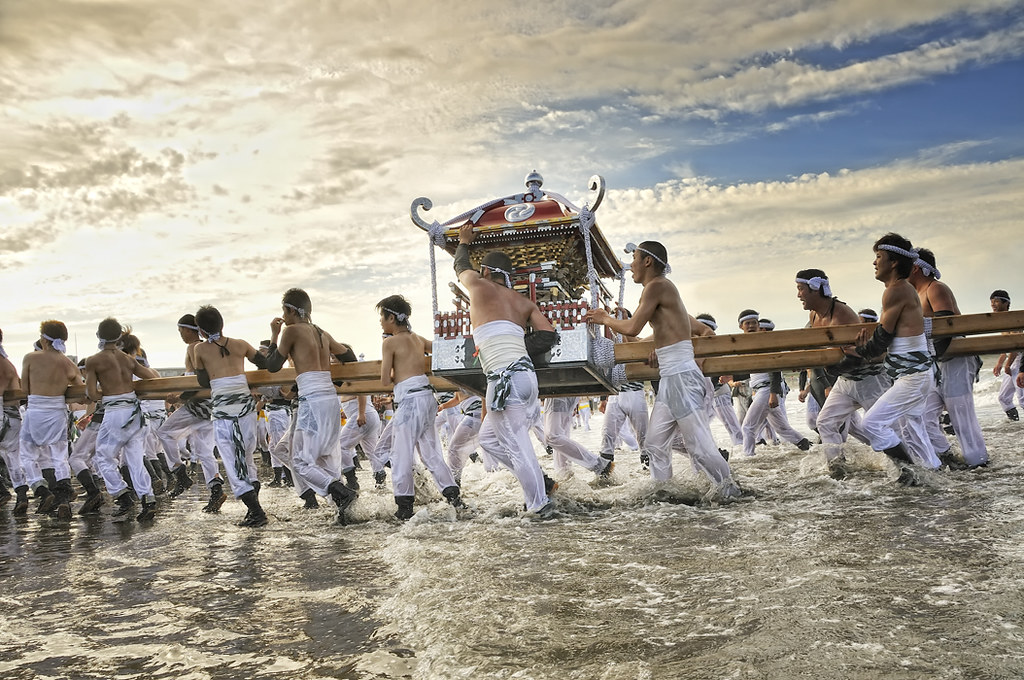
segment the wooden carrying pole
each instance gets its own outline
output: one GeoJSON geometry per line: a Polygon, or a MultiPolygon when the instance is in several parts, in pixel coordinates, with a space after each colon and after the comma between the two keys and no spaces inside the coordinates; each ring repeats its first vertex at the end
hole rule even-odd
{"type": "MultiPolygon", "coordinates": [[[[345,382],[336,388],[339,394],[374,394],[391,392],[391,388],[384,388],[380,380],[381,361],[365,361],[331,365],[332,380],[345,382]]],[[[183,392],[196,392],[196,396],[208,396],[209,391],[200,387],[195,376],[177,376],[136,381],[133,385],[137,396],[142,399],[156,399],[177,396],[183,392]]],[[[272,373],[265,370],[253,370],[245,373],[249,386],[254,387],[288,385],[295,382],[295,369],[283,368],[280,372],[272,373]]],[[[85,401],[84,386],[72,386],[64,394],[68,401],[81,403],[85,401]]],[[[430,384],[440,391],[456,391],[458,386],[440,377],[430,376],[430,384]]],[[[27,397],[23,391],[9,391],[4,394],[5,403],[13,404],[27,397]]],[[[430,360],[428,356],[425,360],[425,368],[429,376],[430,360]]]]}

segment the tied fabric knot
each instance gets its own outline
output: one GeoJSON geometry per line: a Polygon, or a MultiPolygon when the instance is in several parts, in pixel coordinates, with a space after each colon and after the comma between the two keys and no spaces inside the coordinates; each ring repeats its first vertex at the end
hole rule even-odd
{"type": "Polygon", "coordinates": [[[103,402],[104,409],[115,408],[125,406],[132,406],[133,410],[128,420],[122,425],[121,429],[125,429],[137,419],[139,428],[143,427],[144,418],[141,406],[141,402],[138,398],[130,397],[128,398],[121,398],[103,402]]]}
{"type": "Polygon", "coordinates": [[[914,265],[918,267],[924,275],[929,277],[933,276],[935,280],[940,280],[941,275],[938,269],[919,257],[915,260],[914,265]]]}
{"type": "Polygon", "coordinates": [[[64,353],[66,352],[66,347],[65,342],[63,339],[51,337],[43,333],[41,337],[51,342],[53,348],[59,352],[64,353]]]}
{"type": "Polygon", "coordinates": [[[98,349],[101,351],[105,349],[108,344],[116,344],[120,339],[120,335],[117,339],[109,340],[102,338],[97,332],[96,336],[99,341],[98,344],[98,349]]]}
{"type": "Polygon", "coordinates": [[[506,287],[511,289],[512,285],[509,272],[501,268],[485,264],[480,264],[481,268],[502,274],[504,278],[506,287]]]}
{"type": "Polygon", "coordinates": [[[819,291],[820,290],[824,296],[829,298],[832,297],[832,292],[827,278],[815,276],[811,278],[796,278],[794,282],[806,284],[811,290],[819,291]]]}
{"type": "Polygon", "coordinates": [[[488,405],[489,410],[496,411],[503,411],[511,391],[511,384],[513,373],[534,370],[534,365],[528,356],[523,356],[503,369],[486,374],[487,382],[495,382],[494,394],[491,401],[488,405]]]}
{"type": "Polygon", "coordinates": [[[408,314],[404,313],[400,313],[387,307],[382,307],[384,311],[393,315],[398,323],[403,324],[409,318],[408,314]]]}
{"type": "Polygon", "coordinates": [[[309,318],[309,313],[304,309],[291,304],[284,302],[282,306],[292,309],[300,318],[305,320],[309,318]]]}
{"type": "Polygon", "coordinates": [[[248,471],[246,463],[245,446],[240,424],[241,418],[255,411],[256,407],[256,399],[249,393],[229,393],[215,396],[210,402],[212,410],[212,419],[217,420],[230,420],[232,424],[232,431],[231,435],[234,452],[233,461],[235,473],[240,481],[248,482],[248,471]],[[242,405],[241,410],[236,414],[223,410],[225,406],[242,405]]]}
{"type": "Polygon", "coordinates": [[[444,234],[445,230],[444,226],[435,220],[430,227],[428,232],[431,243],[436,246],[441,247],[445,246],[445,238],[444,234]]]}

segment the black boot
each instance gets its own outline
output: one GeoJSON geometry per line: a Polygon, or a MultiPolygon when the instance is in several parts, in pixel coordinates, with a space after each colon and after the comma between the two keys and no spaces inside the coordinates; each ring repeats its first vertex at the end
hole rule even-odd
{"type": "Polygon", "coordinates": [[[259,503],[257,491],[253,490],[245,493],[238,498],[247,506],[248,510],[247,514],[244,520],[237,525],[240,527],[260,527],[266,525],[268,521],[267,515],[259,503]]]}
{"type": "Polygon", "coordinates": [[[401,521],[405,521],[411,519],[414,514],[413,505],[414,507],[414,496],[395,496],[395,499],[398,509],[394,516],[401,521]]]}
{"type": "Polygon", "coordinates": [[[41,499],[35,512],[37,514],[47,514],[55,507],[57,499],[46,485],[41,485],[36,488],[34,492],[35,497],[41,499]]]}
{"type": "Polygon", "coordinates": [[[79,511],[79,515],[85,515],[96,511],[103,503],[103,496],[99,489],[96,485],[89,470],[84,470],[78,473],[77,478],[85,490],[87,495],[86,499],[79,511]]]}
{"type": "Polygon", "coordinates": [[[294,482],[290,468],[286,466],[282,470],[282,482],[283,486],[288,487],[294,487],[294,482]]]}
{"type": "Polygon", "coordinates": [[[176,484],[174,489],[170,494],[171,497],[176,497],[191,487],[194,483],[187,471],[186,465],[183,463],[179,463],[178,467],[173,472],[176,478],[176,484]]]}
{"type": "Polygon", "coordinates": [[[310,510],[319,509],[319,504],[317,500],[316,494],[312,489],[308,489],[300,495],[300,499],[305,500],[304,509],[310,510]]]}
{"type": "Polygon", "coordinates": [[[150,459],[144,459],[144,466],[151,479],[151,484],[153,495],[162,495],[166,492],[163,476],[157,473],[156,467],[150,459]]]}
{"type": "Polygon", "coordinates": [[[604,481],[609,479],[615,467],[615,464],[613,460],[607,460],[606,464],[598,474],[598,479],[604,481]]]}
{"type": "Polygon", "coordinates": [[[442,494],[450,505],[457,509],[466,507],[460,496],[460,488],[457,486],[450,486],[442,489],[442,494]]]}
{"type": "Polygon", "coordinates": [[[143,498],[142,505],[142,509],[139,515],[137,515],[136,520],[140,522],[154,519],[156,505],[155,500],[148,501],[143,498]]]}
{"type": "Polygon", "coordinates": [[[16,502],[12,512],[14,516],[23,516],[27,515],[29,504],[28,493],[29,487],[25,485],[15,487],[16,502]]]}
{"type": "Polygon", "coordinates": [[[719,452],[723,459],[727,461],[729,460],[730,454],[729,450],[723,448],[719,448],[719,452]]]}
{"type": "Polygon", "coordinates": [[[1006,414],[1010,421],[1014,421],[1015,422],[1019,421],[1019,415],[1018,411],[1016,407],[1011,407],[1010,409],[1006,410],[1006,414]]]}
{"type": "Polygon", "coordinates": [[[210,498],[207,505],[203,508],[203,512],[208,513],[219,513],[220,509],[226,500],[226,495],[223,491],[223,481],[216,477],[210,484],[210,498]]]}
{"type": "Polygon", "coordinates": [[[53,490],[57,487],[57,482],[54,468],[43,468],[41,471],[43,479],[44,479],[49,490],[53,490]]]}
{"type": "Polygon", "coordinates": [[[546,495],[550,496],[551,493],[557,490],[559,484],[554,480],[550,478],[545,474],[542,473],[544,482],[545,490],[546,495]]]}
{"type": "Polygon", "coordinates": [[[165,491],[172,491],[176,484],[176,478],[169,468],[166,457],[165,452],[159,452],[157,456],[155,465],[158,472],[162,477],[164,481],[165,491]]]}
{"type": "Polygon", "coordinates": [[[128,487],[128,491],[132,498],[133,502],[137,502],[139,498],[133,484],[128,466],[124,465],[119,468],[119,471],[123,479],[128,487]]]}
{"type": "Polygon", "coordinates": [[[902,443],[898,443],[897,445],[886,449],[883,452],[894,461],[898,463],[914,464],[902,443]]]}
{"type": "Polygon", "coordinates": [[[379,489],[383,489],[386,485],[387,475],[385,470],[382,469],[374,473],[375,488],[379,489]]]}
{"type": "Polygon", "coordinates": [[[283,471],[283,467],[274,467],[274,478],[272,482],[267,486],[278,488],[276,487],[281,487],[282,483],[283,471]]]}
{"type": "Polygon", "coordinates": [[[339,480],[331,483],[327,489],[332,499],[338,507],[338,523],[345,524],[345,517],[344,512],[356,499],[359,494],[345,485],[339,480]]]}
{"type": "Polygon", "coordinates": [[[113,517],[120,517],[129,516],[135,506],[130,491],[126,490],[115,499],[117,506],[110,515],[113,517]]]}
{"type": "Polygon", "coordinates": [[[56,501],[55,505],[57,516],[61,521],[70,521],[72,514],[70,505],[71,497],[71,486],[70,479],[63,479],[56,482],[54,489],[54,494],[56,497],[56,501]]]}
{"type": "Polygon", "coordinates": [[[796,445],[801,451],[809,451],[812,445],[810,441],[806,438],[802,438],[796,445]]]}
{"type": "Polygon", "coordinates": [[[344,473],[345,479],[345,485],[353,491],[359,491],[359,483],[357,478],[355,468],[344,473]]]}

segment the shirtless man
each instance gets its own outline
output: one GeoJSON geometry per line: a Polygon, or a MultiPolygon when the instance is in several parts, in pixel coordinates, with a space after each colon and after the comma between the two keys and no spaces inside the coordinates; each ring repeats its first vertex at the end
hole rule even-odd
{"type": "Polygon", "coordinates": [[[63,322],[52,320],[41,323],[39,342],[42,350],[24,356],[22,371],[22,385],[29,397],[20,433],[20,460],[29,486],[41,500],[37,513],[45,513],[56,507],[59,518],[66,521],[71,518],[70,500],[71,496],[70,471],[67,440],[68,412],[64,395],[69,386],[82,384],[81,375],[73,362],[64,355],[68,331],[63,322]]]}
{"type": "Polygon", "coordinates": [[[223,337],[223,317],[215,307],[203,306],[195,313],[195,320],[205,341],[196,345],[193,350],[194,365],[199,385],[210,388],[215,441],[225,467],[225,473],[234,495],[247,506],[247,514],[238,527],[259,527],[267,524],[267,517],[257,498],[260,486],[253,454],[256,448],[256,401],[251,392],[244,373],[244,360],[247,359],[258,368],[266,368],[266,358],[245,340],[223,337]]]}
{"type": "Polygon", "coordinates": [[[437,406],[429,380],[424,371],[424,358],[432,349],[432,342],[412,332],[409,323],[411,307],[401,295],[392,295],[377,303],[381,326],[386,336],[382,345],[381,381],[385,388],[393,388],[396,406],[392,422],[392,436],[391,455],[393,492],[398,509],[395,516],[400,520],[409,520],[413,515],[414,491],[413,470],[413,448],[418,449],[421,460],[433,477],[438,488],[451,505],[457,508],[465,506],[460,498],[460,490],[443,456],[435,423],[437,412],[437,406]]]}
{"type": "Polygon", "coordinates": [[[672,478],[672,440],[678,430],[694,465],[705,474],[713,485],[712,492],[722,498],[740,496],[740,490],[732,478],[729,466],[720,453],[710,431],[705,408],[706,380],[694,359],[690,317],[675,286],[665,275],[668,271],[667,251],[663,245],[654,241],[646,241],[637,246],[628,245],[626,250],[634,255],[631,266],[633,281],[644,286],[638,306],[630,319],[616,319],[600,308],[587,311],[587,321],[602,324],[623,335],[638,336],[647,323],[651,324],[660,377],[658,392],[651,415],[645,447],[649,456],[651,477],[657,481],[666,481],[672,478]]]}
{"type": "MultiPolygon", "coordinates": [[[[105,483],[108,492],[118,506],[112,513],[113,518],[127,515],[134,507],[132,495],[117,465],[117,452],[121,451],[135,490],[141,501],[142,509],[136,520],[142,521],[154,518],[156,502],[150,475],[145,466],[143,416],[141,404],[134,391],[132,376],[147,379],[160,377],[158,372],[141,364],[118,348],[117,344],[124,331],[117,319],[107,318],[99,324],[97,332],[100,351],[86,359],[86,398],[91,402],[101,401],[104,409],[103,421],[97,434],[94,464],[105,483]]],[[[99,492],[93,487],[90,494],[99,492]]],[[[86,504],[94,500],[91,495],[86,504]]]]}
{"type": "Polygon", "coordinates": [[[939,281],[941,274],[937,268],[934,254],[929,249],[921,248],[908,279],[918,293],[925,319],[925,326],[933,356],[940,365],[941,380],[938,386],[933,386],[928,397],[924,419],[929,438],[940,460],[952,468],[964,466],[952,456],[950,444],[938,424],[943,408],[949,413],[951,423],[959,441],[965,464],[971,468],[986,465],[988,461],[987,449],[976,413],[973,395],[974,381],[980,367],[980,360],[974,356],[947,357],[943,355],[953,336],[946,336],[933,341],[931,331],[933,318],[957,315],[961,314],[952,290],[946,284],[939,281]]]}
{"type": "MultiPolygon", "coordinates": [[[[223,484],[217,461],[213,454],[214,443],[213,424],[210,418],[211,407],[208,399],[194,397],[195,392],[183,394],[184,404],[170,415],[159,429],[158,434],[165,451],[168,464],[178,483],[170,493],[170,497],[176,497],[191,487],[193,482],[184,463],[184,443],[186,439],[191,444],[193,457],[198,458],[203,471],[205,481],[211,489],[211,499],[205,509],[218,509],[225,499],[222,492],[218,497],[212,494],[213,488],[223,484]]],[[[181,339],[187,346],[185,358],[185,375],[193,375],[195,371],[192,350],[201,340],[193,314],[185,314],[176,322],[181,339]]]]}
{"type": "MultiPolygon", "coordinates": [[[[22,422],[18,403],[4,404],[2,395],[7,390],[21,390],[21,382],[15,367],[2,347],[3,334],[0,329],[0,412],[0,455],[6,465],[16,496],[14,515],[26,515],[28,507],[28,482],[21,463],[19,441],[22,422]]],[[[0,503],[5,502],[10,496],[0,494],[0,503]]]]}
{"type": "MultiPolygon", "coordinates": [[[[997,377],[1002,376],[998,398],[1000,405],[1010,421],[1018,422],[1020,418],[1018,410],[1014,403],[1015,397],[1018,404],[1024,407],[1024,391],[1020,384],[1021,352],[1009,352],[1000,355],[992,373],[997,377]]],[[[1010,311],[1011,300],[1007,291],[999,289],[992,292],[990,299],[990,305],[993,312],[998,313],[1010,311]]]]}
{"type": "Polygon", "coordinates": [[[311,323],[312,304],[307,292],[294,288],[286,291],[282,299],[282,315],[271,322],[272,337],[266,370],[277,373],[289,359],[295,368],[299,398],[292,447],[293,472],[304,489],[300,496],[311,507],[316,495],[329,496],[338,507],[338,524],[346,523],[344,512],[359,495],[342,482],[340,446],[341,419],[337,395],[330,372],[330,359],[332,355],[340,361],[356,361],[350,347],[333,339],[330,334],[311,323]]]}
{"type": "Polygon", "coordinates": [[[918,255],[908,240],[894,233],[888,233],[873,245],[875,278],[885,285],[879,324],[872,333],[865,328],[859,335],[855,352],[863,358],[870,359],[886,355],[885,366],[894,383],[865,414],[861,424],[875,451],[885,452],[900,468],[900,483],[910,485],[918,484],[917,476],[908,464],[917,464],[930,469],[938,469],[940,463],[927,436],[923,422],[926,400],[934,380],[934,368],[924,332],[924,320],[920,299],[908,278],[918,255]],[[904,445],[893,426],[899,426],[908,440],[904,445]],[[908,446],[914,454],[914,460],[908,452],[908,446]]]}
{"type": "Polygon", "coordinates": [[[534,303],[511,288],[512,262],[502,251],[492,251],[485,256],[481,264],[482,273],[472,269],[468,245],[475,239],[472,222],[467,222],[460,229],[454,265],[459,281],[469,294],[473,336],[487,381],[486,406],[487,412],[480,429],[480,445],[495,461],[511,470],[523,489],[526,509],[544,518],[555,514],[555,505],[548,498],[545,479],[529,437],[530,425],[536,420],[538,405],[538,384],[531,355],[541,356],[554,345],[556,338],[553,326],[534,303]]]}
{"type": "MultiPolygon", "coordinates": [[[[844,428],[854,428],[851,416],[859,409],[869,410],[891,385],[882,364],[866,362],[850,348],[844,348],[846,358],[825,370],[837,380],[829,389],[816,420],[817,428],[823,444],[830,475],[841,480],[847,473],[842,450],[844,428]]],[[[809,327],[815,328],[862,323],[857,312],[833,295],[826,273],[819,269],[805,269],[796,273],[797,297],[809,314],[809,327]]]]}

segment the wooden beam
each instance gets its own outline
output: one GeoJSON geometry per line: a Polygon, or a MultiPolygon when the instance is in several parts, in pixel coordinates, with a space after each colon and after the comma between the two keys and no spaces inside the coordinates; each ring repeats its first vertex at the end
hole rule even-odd
{"type": "MultiPolygon", "coordinates": [[[[799,350],[853,344],[862,328],[873,329],[876,324],[854,324],[819,328],[795,329],[769,332],[745,333],[694,338],[694,349],[696,357],[705,357],[799,350]]],[[[933,320],[933,336],[938,337],[953,335],[971,335],[1024,329],[1024,310],[1011,312],[974,314],[949,317],[939,317],[933,320]]],[[[615,358],[617,363],[645,362],[653,348],[652,341],[631,343],[620,343],[615,346],[615,358]]]]}

